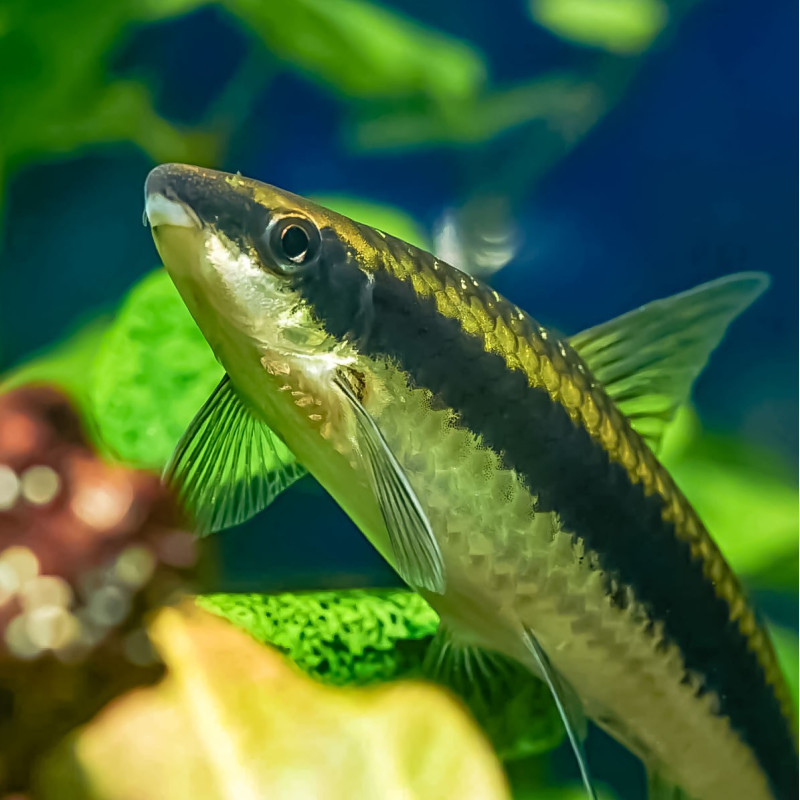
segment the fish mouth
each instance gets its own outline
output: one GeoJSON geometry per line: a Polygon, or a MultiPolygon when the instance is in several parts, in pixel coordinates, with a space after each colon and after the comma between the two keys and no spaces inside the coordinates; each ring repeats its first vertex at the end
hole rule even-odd
{"type": "Polygon", "coordinates": [[[150,225],[154,229],[166,226],[195,229],[209,228],[220,231],[231,240],[240,241],[249,235],[261,232],[266,226],[268,211],[255,201],[253,187],[238,176],[214,170],[182,164],[163,164],[151,170],[145,182],[145,214],[150,225]]]}
{"type": "Polygon", "coordinates": [[[187,175],[193,171],[188,165],[172,164],[163,164],[151,170],[145,182],[145,216],[151,228],[166,226],[185,228],[201,228],[203,223],[186,198],[187,175]]]}

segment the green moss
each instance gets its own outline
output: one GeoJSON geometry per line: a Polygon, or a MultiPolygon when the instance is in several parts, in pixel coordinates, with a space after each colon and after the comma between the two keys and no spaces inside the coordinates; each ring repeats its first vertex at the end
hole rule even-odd
{"type": "Polygon", "coordinates": [[[118,459],[134,466],[161,470],[190,421],[206,400],[224,373],[165,271],[159,270],[149,275],[130,292],[103,340],[95,361],[90,391],[93,410],[103,442],[118,459]]]}
{"type": "Polygon", "coordinates": [[[239,595],[215,594],[198,598],[198,603],[206,609],[223,616],[261,641],[270,643],[283,651],[308,673],[328,683],[337,685],[366,684],[412,674],[418,669],[427,644],[435,633],[438,622],[436,614],[419,595],[410,592],[386,590],[366,592],[358,591],[268,595],[247,594],[239,595]]]}
{"type": "Polygon", "coordinates": [[[256,638],[279,648],[307,673],[324,682],[341,686],[362,686],[395,679],[431,677],[459,696],[472,712],[503,759],[513,760],[544,752],[558,745],[563,737],[562,727],[546,687],[521,667],[503,660],[498,668],[485,672],[464,669],[463,663],[453,662],[433,675],[425,660],[438,626],[438,616],[417,593],[398,590],[353,590],[271,595],[243,594],[216,594],[199,597],[197,602],[205,609],[221,615],[256,638]]]}

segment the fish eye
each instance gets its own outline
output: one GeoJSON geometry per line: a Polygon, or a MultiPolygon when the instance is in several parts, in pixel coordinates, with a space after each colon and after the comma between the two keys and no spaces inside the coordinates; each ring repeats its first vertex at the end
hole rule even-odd
{"type": "Polygon", "coordinates": [[[303,217],[286,217],[279,220],[270,226],[268,241],[273,258],[281,271],[288,273],[300,266],[310,263],[317,255],[320,245],[320,235],[318,229],[307,219],[303,217]]]}
{"type": "Polygon", "coordinates": [[[289,225],[283,229],[281,236],[281,241],[283,253],[287,258],[293,262],[301,262],[306,256],[310,242],[309,237],[305,230],[297,225],[289,225]]]}

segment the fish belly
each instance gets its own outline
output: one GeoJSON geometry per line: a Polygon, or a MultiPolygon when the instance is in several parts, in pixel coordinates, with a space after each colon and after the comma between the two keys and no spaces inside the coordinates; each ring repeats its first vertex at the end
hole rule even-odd
{"type": "Polygon", "coordinates": [[[718,698],[712,693],[702,693],[702,676],[686,672],[679,646],[663,638],[663,628],[629,592],[624,604],[612,599],[607,578],[597,566],[595,554],[583,552],[582,543],[569,533],[557,529],[551,547],[551,558],[544,562],[526,559],[520,563],[514,612],[525,626],[533,630],[555,667],[577,691],[589,716],[618,740],[698,800],[727,800],[745,798],[769,800],[772,796],[765,776],[751,751],[731,727],[728,719],[718,715],[718,698]]]}

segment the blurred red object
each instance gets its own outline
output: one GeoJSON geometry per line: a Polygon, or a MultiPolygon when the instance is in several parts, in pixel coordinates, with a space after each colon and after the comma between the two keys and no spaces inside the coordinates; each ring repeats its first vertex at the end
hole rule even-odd
{"type": "Polygon", "coordinates": [[[186,530],[177,505],[156,476],[103,462],[93,451],[80,420],[67,398],[54,388],[31,385],[0,396],[0,793],[27,789],[34,760],[73,727],[90,719],[108,700],[131,687],[156,680],[163,670],[153,656],[141,619],[146,612],[180,593],[194,573],[196,558],[194,537],[186,530]]]}

